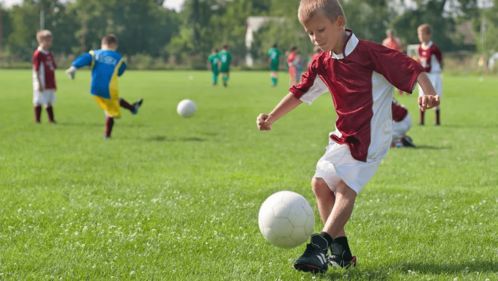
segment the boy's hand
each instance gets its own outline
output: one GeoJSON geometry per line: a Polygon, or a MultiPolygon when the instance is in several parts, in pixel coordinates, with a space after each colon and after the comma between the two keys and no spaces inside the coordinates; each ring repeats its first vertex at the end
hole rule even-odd
{"type": "Polygon", "coordinates": [[[257,116],[257,121],[256,121],[258,129],[261,131],[267,131],[271,130],[271,125],[272,125],[269,119],[270,119],[268,114],[259,114],[258,118],[257,116]]]}
{"type": "Polygon", "coordinates": [[[65,71],[69,78],[73,80],[74,80],[76,72],[77,69],[74,67],[72,66],[65,71]]]}
{"type": "Polygon", "coordinates": [[[418,102],[420,110],[424,111],[427,109],[429,109],[438,106],[440,103],[439,96],[435,95],[423,95],[425,96],[421,96],[418,98],[418,102]]]}

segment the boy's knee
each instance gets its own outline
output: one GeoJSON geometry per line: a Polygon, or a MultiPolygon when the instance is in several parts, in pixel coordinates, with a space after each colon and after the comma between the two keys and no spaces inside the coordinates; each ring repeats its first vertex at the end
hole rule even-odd
{"type": "Polygon", "coordinates": [[[330,191],[329,187],[325,181],[321,178],[313,178],[311,182],[311,184],[313,192],[316,196],[319,196],[325,192],[330,193],[330,191]]]}

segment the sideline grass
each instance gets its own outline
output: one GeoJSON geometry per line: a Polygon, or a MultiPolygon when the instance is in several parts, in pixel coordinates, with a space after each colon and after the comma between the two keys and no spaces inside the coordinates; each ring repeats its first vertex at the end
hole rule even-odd
{"type": "MultiPolygon", "coordinates": [[[[313,203],[309,182],[317,159],[321,156],[334,120],[330,97],[322,97],[311,107],[304,105],[274,125],[273,132],[261,133],[254,128],[257,113],[270,110],[286,91],[285,82],[275,89],[269,86],[269,74],[260,72],[234,72],[228,89],[209,86],[210,74],[201,72],[129,72],[120,80],[121,96],[132,101],[143,96],[145,101],[142,111],[135,117],[125,112],[117,123],[112,141],[103,141],[103,114],[88,93],[89,72],[79,72],[76,81],[69,81],[58,71],[59,89],[55,109],[58,125],[40,124],[32,124],[31,75],[29,71],[1,70],[0,76],[0,280],[263,280],[313,280],[313,275],[298,273],[291,268],[292,262],[304,249],[280,250],[266,243],[256,227],[259,204],[274,191],[288,189],[301,193],[313,203]],[[195,100],[200,110],[192,119],[183,119],[176,115],[176,103],[185,97],[195,100]]],[[[323,280],[498,280],[498,193],[498,94],[498,79],[490,77],[480,83],[477,77],[452,76],[444,78],[443,127],[432,126],[433,112],[428,112],[428,126],[414,126],[409,133],[420,148],[390,151],[374,178],[360,195],[347,230],[353,252],[359,259],[358,267],[349,271],[333,271],[315,278],[323,280]]],[[[400,102],[408,106],[414,120],[418,118],[415,97],[400,97],[400,102]]]]}

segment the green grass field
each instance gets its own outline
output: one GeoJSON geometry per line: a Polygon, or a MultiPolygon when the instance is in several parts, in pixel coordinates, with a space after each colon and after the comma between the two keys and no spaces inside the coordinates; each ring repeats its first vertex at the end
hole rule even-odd
{"type": "MultiPolygon", "coordinates": [[[[79,72],[76,81],[69,81],[61,72],[57,73],[59,87],[55,109],[58,126],[48,125],[44,111],[43,124],[35,126],[32,114],[31,71],[2,70],[0,78],[0,280],[337,280],[498,280],[498,77],[489,77],[482,81],[473,76],[444,77],[443,127],[433,127],[434,113],[429,111],[426,127],[414,126],[410,133],[419,148],[391,150],[376,175],[360,195],[347,230],[353,253],[358,256],[358,267],[348,271],[330,269],[326,275],[315,276],[294,271],[291,263],[303,252],[303,247],[285,251],[267,244],[259,232],[256,220],[260,204],[273,192],[288,189],[302,194],[315,204],[309,183],[317,160],[322,154],[335,118],[329,96],[322,97],[312,106],[304,105],[274,125],[273,131],[264,133],[256,131],[255,118],[259,112],[269,111],[287,90],[287,77],[281,72],[281,86],[270,88],[268,74],[261,72],[234,72],[229,89],[210,87],[208,72],[129,72],[120,80],[121,96],[132,101],[142,96],[146,101],[139,115],[133,116],[126,112],[116,124],[112,141],[103,141],[103,113],[88,93],[89,72],[79,72]],[[176,103],[185,97],[195,100],[199,109],[192,119],[183,119],[176,114],[176,103]]],[[[398,98],[410,109],[414,121],[418,118],[415,96],[398,98]]],[[[317,221],[315,228],[319,232],[321,224],[317,221]]]]}

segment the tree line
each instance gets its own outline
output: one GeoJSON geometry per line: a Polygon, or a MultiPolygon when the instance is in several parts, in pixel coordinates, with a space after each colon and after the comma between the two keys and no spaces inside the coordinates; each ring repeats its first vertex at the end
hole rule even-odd
{"type": "MultiPolygon", "coordinates": [[[[35,34],[41,26],[54,32],[54,53],[64,55],[75,54],[99,47],[99,38],[108,33],[115,33],[120,41],[120,51],[130,59],[144,56],[154,60],[195,67],[204,67],[206,58],[212,48],[229,44],[236,63],[241,62],[248,51],[261,62],[265,61],[266,50],[276,42],[283,50],[297,45],[303,52],[311,52],[312,47],[296,17],[299,0],[186,0],[180,12],[163,8],[163,0],[75,0],[71,1],[51,0],[24,0],[21,4],[8,8],[0,6],[0,52],[5,57],[28,61],[36,45],[35,34]],[[255,43],[249,51],[245,45],[246,21],[249,16],[264,16],[283,19],[267,25],[256,34],[255,43]]],[[[417,43],[416,27],[423,22],[430,23],[434,29],[434,39],[444,51],[466,50],[487,52],[498,51],[498,0],[490,0],[495,6],[487,9],[479,9],[478,0],[412,0],[409,4],[402,0],[343,0],[349,26],[359,37],[379,42],[384,38],[386,29],[391,28],[404,43],[417,43]]]]}

